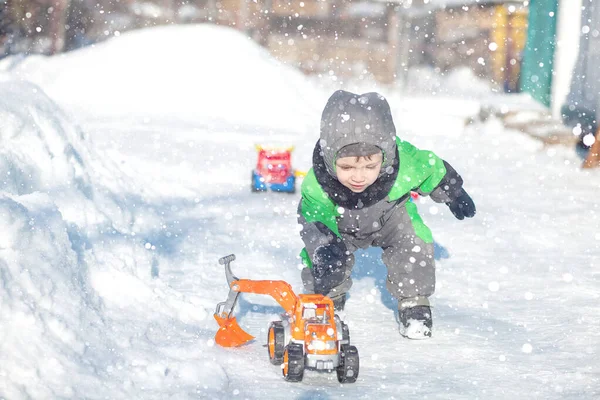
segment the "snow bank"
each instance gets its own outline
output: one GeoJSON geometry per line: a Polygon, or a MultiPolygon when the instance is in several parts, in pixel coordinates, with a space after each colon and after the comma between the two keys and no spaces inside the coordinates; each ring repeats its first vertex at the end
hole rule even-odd
{"type": "Polygon", "coordinates": [[[45,95],[41,89],[32,83],[9,81],[0,83],[0,141],[2,145],[0,151],[0,190],[15,195],[21,195],[42,192],[48,194],[56,204],[65,220],[80,225],[105,225],[126,226],[128,217],[114,202],[99,194],[90,177],[91,159],[88,141],[83,133],[54,102],[45,95]]]}
{"type": "Polygon", "coordinates": [[[102,398],[139,398],[142,392],[145,398],[191,398],[199,394],[220,398],[227,385],[227,377],[220,365],[209,361],[215,351],[212,344],[205,341],[198,343],[197,326],[210,325],[204,308],[198,304],[192,304],[187,296],[174,295],[172,290],[158,282],[153,284],[136,276],[138,271],[130,269],[147,263],[146,256],[134,247],[117,243],[104,250],[101,244],[93,245],[94,251],[90,253],[74,231],[69,228],[49,196],[40,192],[21,196],[0,194],[0,288],[0,397],[9,399],[102,398]],[[185,331],[190,332],[184,339],[180,339],[185,331]]]}
{"type": "Polygon", "coordinates": [[[83,254],[86,244],[78,231],[114,224],[103,209],[118,209],[113,203],[105,208],[88,173],[90,157],[86,137],[53,102],[34,84],[23,82],[1,82],[0,90],[0,223],[3,228],[0,234],[0,288],[0,342],[0,394],[12,399],[29,398],[86,397],[87,384],[103,376],[100,367],[114,356],[109,352],[97,350],[112,347],[104,332],[105,326],[101,312],[101,301],[92,288],[88,267],[83,254]]]}
{"type": "MultiPolygon", "coordinates": [[[[73,385],[88,375],[97,374],[99,365],[104,361],[94,356],[94,349],[110,347],[103,337],[103,323],[99,313],[99,302],[90,289],[86,265],[80,262],[77,253],[73,250],[66,224],[50,198],[46,194],[36,193],[17,197],[0,194],[0,224],[3,228],[0,235],[0,292],[0,380],[0,394],[12,399],[25,398],[85,397],[86,392],[78,392],[73,385]]],[[[110,358],[110,354],[105,354],[103,358],[110,358]]]]}
{"type": "Polygon", "coordinates": [[[118,181],[118,171],[96,153],[93,144],[59,107],[33,83],[6,81],[0,83],[0,214],[0,366],[0,398],[20,399],[95,398],[139,398],[139,393],[144,390],[174,398],[182,398],[202,392],[219,397],[228,381],[222,367],[201,359],[215,350],[206,342],[199,344],[192,334],[186,343],[173,343],[168,336],[213,324],[201,300],[193,296],[183,296],[153,277],[154,255],[144,246],[145,241],[127,231],[130,226],[126,183],[114,184],[111,193],[98,182],[112,179],[118,181]]]}
{"type": "Polygon", "coordinates": [[[81,156],[75,148],[82,148],[81,143],[84,139],[83,134],[67,122],[63,113],[34,84],[9,82],[0,84],[0,132],[2,143],[0,166],[4,176],[3,189],[15,194],[25,194],[42,190],[51,190],[64,184],[82,187],[89,187],[90,182],[85,172],[81,156]]]}
{"type": "Polygon", "coordinates": [[[321,108],[324,103],[319,92],[308,84],[301,73],[274,60],[267,51],[238,31],[208,24],[192,26],[168,26],[129,32],[97,45],[55,57],[30,57],[19,63],[8,60],[0,65],[0,70],[8,71],[22,79],[36,82],[61,104],[100,115],[177,115],[185,119],[201,120],[209,126],[232,126],[244,124],[263,129],[276,128],[298,132],[315,121],[307,121],[316,108],[321,108]]]}

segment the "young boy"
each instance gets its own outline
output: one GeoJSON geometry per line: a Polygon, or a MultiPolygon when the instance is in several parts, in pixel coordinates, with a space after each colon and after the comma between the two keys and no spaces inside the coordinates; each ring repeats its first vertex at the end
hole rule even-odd
{"type": "Polygon", "coordinates": [[[434,246],[431,233],[418,214],[416,206],[410,199],[410,191],[429,196],[436,202],[447,204],[455,217],[461,220],[475,215],[475,204],[462,187],[462,178],[450,165],[429,151],[418,149],[397,137],[389,105],[383,97],[376,93],[356,94],[339,90],[330,97],[322,113],[320,137],[313,154],[313,167],[304,179],[298,217],[302,227],[301,236],[305,245],[301,254],[305,267],[301,273],[306,292],[328,295],[332,299],[337,310],[343,309],[348,291],[352,284],[350,276],[354,263],[353,253],[359,248],[379,247],[383,249],[382,259],[388,270],[387,288],[398,301],[400,332],[403,336],[414,339],[431,337],[432,317],[428,298],[433,294],[435,286],[434,246]]]}

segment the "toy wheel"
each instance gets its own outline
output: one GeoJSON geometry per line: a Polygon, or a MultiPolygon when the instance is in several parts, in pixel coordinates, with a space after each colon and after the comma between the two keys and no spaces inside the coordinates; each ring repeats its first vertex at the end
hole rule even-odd
{"type": "Polygon", "coordinates": [[[296,179],[294,175],[292,175],[287,181],[287,186],[291,187],[290,188],[287,192],[289,194],[295,194],[296,192],[296,179]]]}
{"type": "Polygon", "coordinates": [[[259,192],[255,184],[255,180],[254,171],[251,171],[251,192],[259,192]]]}
{"type": "Polygon", "coordinates": [[[339,383],[354,383],[358,377],[359,371],[359,357],[357,349],[355,346],[347,345],[342,345],[340,352],[340,364],[337,368],[337,375],[339,383]]]}
{"type": "Polygon", "coordinates": [[[284,340],[285,340],[284,327],[280,321],[275,321],[270,324],[268,332],[268,336],[267,347],[269,358],[271,363],[275,365],[279,365],[283,362],[283,358],[285,345],[284,340]]]}
{"type": "Polygon", "coordinates": [[[305,363],[304,362],[303,346],[299,344],[291,343],[285,347],[283,358],[283,366],[282,370],[285,381],[298,382],[302,381],[303,377],[305,363]]]}

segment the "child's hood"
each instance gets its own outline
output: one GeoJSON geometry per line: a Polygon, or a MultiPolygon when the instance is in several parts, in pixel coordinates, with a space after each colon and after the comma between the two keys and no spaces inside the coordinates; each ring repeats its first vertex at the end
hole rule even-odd
{"type": "Polygon", "coordinates": [[[377,146],[382,150],[384,157],[382,172],[390,173],[390,169],[396,156],[395,145],[396,132],[388,102],[382,95],[374,92],[362,94],[356,94],[338,89],[329,99],[322,113],[320,133],[320,145],[323,152],[323,157],[329,174],[335,177],[335,164],[337,153],[345,146],[357,143],[365,143],[377,146]]]}

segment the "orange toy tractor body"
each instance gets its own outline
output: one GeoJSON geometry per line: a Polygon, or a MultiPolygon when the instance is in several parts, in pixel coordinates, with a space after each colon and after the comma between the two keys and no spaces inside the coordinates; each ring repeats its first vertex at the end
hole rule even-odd
{"type": "Polygon", "coordinates": [[[346,324],[335,314],[332,299],[318,294],[295,294],[288,282],[280,281],[238,279],[231,273],[230,262],[236,259],[233,254],[220,259],[219,263],[225,265],[227,279],[230,286],[230,291],[227,301],[218,304],[214,316],[220,327],[215,337],[216,344],[226,347],[239,346],[255,338],[245,332],[231,315],[240,293],[269,294],[284,308],[283,320],[271,322],[268,332],[267,346],[270,362],[275,365],[283,365],[282,369],[284,378],[289,381],[302,381],[305,368],[330,371],[336,370],[339,383],[352,383],[357,380],[359,369],[359,356],[355,346],[350,345],[349,331],[346,324]]]}

